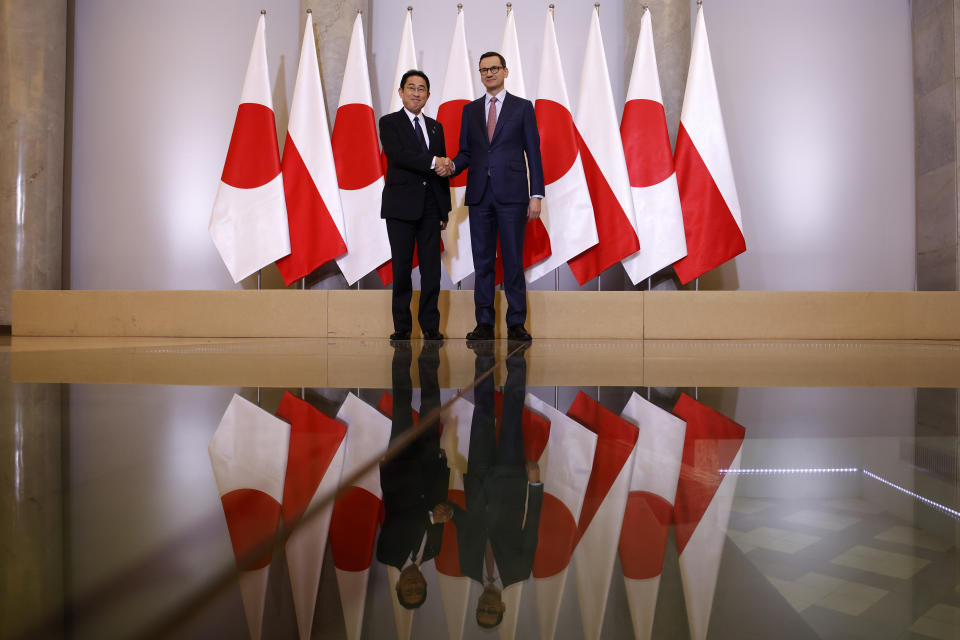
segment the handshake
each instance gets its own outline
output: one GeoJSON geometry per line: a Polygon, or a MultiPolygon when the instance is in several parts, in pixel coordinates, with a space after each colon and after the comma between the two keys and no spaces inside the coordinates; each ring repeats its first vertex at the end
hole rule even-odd
{"type": "Polygon", "coordinates": [[[434,167],[434,171],[441,177],[448,177],[454,173],[454,165],[451,159],[447,157],[436,157],[436,161],[434,167]]]}

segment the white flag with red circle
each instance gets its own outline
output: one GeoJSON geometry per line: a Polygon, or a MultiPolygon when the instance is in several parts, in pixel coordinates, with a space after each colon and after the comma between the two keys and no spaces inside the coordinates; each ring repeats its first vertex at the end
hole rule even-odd
{"type": "Polygon", "coordinates": [[[212,240],[231,277],[237,282],[290,253],[290,241],[279,150],[269,77],[265,39],[265,17],[260,15],[243,85],[242,93],[222,175],[208,226],[212,240]]]}
{"type": "Polygon", "coordinates": [[[677,181],[658,73],[650,11],[646,9],[642,16],[636,51],[620,129],[633,200],[637,234],[642,240],[640,251],[622,261],[625,269],[634,284],[668,266],[686,255],[686,243],[677,181]]]}
{"type": "Polygon", "coordinates": [[[384,181],[378,136],[373,107],[361,13],[355,20],[349,47],[340,98],[332,135],[332,145],[346,230],[347,254],[337,259],[337,264],[350,286],[390,259],[391,255],[385,221],[380,217],[381,197],[384,181]]]}
{"type": "Polygon", "coordinates": [[[597,227],[579,145],[579,137],[574,124],[557,41],[552,11],[547,10],[535,110],[541,142],[541,152],[546,192],[542,205],[541,218],[549,235],[551,250],[550,256],[526,270],[527,281],[532,282],[549,273],[598,243],[597,227]]]}

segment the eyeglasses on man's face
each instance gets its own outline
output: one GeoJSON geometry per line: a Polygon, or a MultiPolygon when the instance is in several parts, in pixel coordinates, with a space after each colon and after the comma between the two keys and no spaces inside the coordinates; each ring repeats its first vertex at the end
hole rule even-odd
{"type": "Polygon", "coordinates": [[[480,75],[484,76],[490,74],[495,74],[499,72],[505,68],[499,65],[494,66],[484,67],[479,68],[480,75]]]}

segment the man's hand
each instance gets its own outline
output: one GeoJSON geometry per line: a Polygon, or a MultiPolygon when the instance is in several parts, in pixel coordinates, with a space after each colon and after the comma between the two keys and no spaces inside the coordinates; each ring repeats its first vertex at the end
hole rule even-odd
{"type": "Polygon", "coordinates": [[[540,473],[539,466],[537,462],[532,460],[527,460],[526,465],[527,479],[529,483],[536,483],[540,482],[540,473]]]}
{"type": "Polygon", "coordinates": [[[540,216],[541,210],[542,205],[541,198],[530,198],[528,206],[527,215],[528,220],[532,220],[536,219],[540,216]]]}
{"type": "Polygon", "coordinates": [[[441,221],[440,223],[440,227],[441,231],[445,230],[447,227],[447,221],[441,221]]]}
{"type": "Polygon", "coordinates": [[[446,503],[442,503],[437,505],[436,505],[432,511],[434,523],[444,523],[452,519],[453,513],[452,507],[446,503]]]}
{"type": "Polygon", "coordinates": [[[449,177],[453,172],[453,164],[450,158],[444,157],[436,157],[435,167],[434,169],[437,174],[442,177],[449,177]]]}

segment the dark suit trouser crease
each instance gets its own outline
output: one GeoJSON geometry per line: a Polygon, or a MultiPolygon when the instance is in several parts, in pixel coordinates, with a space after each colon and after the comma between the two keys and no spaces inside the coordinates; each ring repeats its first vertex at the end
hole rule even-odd
{"type": "Polygon", "coordinates": [[[527,208],[527,204],[504,204],[497,201],[489,181],[478,205],[471,205],[469,218],[475,274],[475,297],[476,319],[478,323],[495,324],[494,298],[495,262],[497,242],[499,237],[504,273],[504,288],[508,305],[506,320],[508,326],[523,325],[526,319],[526,285],[523,271],[522,256],[527,208]]]}
{"type": "Polygon", "coordinates": [[[415,245],[417,250],[421,279],[421,292],[419,304],[418,321],[422,330],[439,329],[440,316],[438,308],[440,285],[440,211],[432,190],[425,188],[424,209],[420,218],[416,220],[386,219],[388,238],[391,246],[393,283],[392,306],[393,323],[395,331],[410,331],[412,327],[410,304],[412,296],[412,283],[411,272],[415,245]]]}

